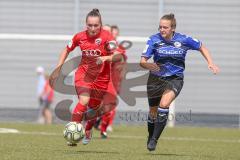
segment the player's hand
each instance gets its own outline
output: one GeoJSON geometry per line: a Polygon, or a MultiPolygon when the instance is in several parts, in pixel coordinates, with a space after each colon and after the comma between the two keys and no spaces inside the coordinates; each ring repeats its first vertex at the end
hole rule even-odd
{"type": "Polygon", "coordinates": [[[148,62],[147,67],[150,71],[156,72],[160,70],[160,67],[155,63],[149,63],[148,62]]]}
{"type": "Polygon", "coordinates": [[[96,61],[96,64],[99,65],[104,63],[104,62],[109,60],[109,56],[101,56],[103,57],[98,57],[96,61]]]}
{"type": "Polygon", "coordinates": [[[219,73],[220,70],[218,66],[214,64],[208,64],[208,68],[215,74],[219,73]]]}
{"type": "Polygon", "coordinates": [[[120,71],[124,70],[125,66],[125,64],[118,63],[114,69],[119,72],[122,72],[120,71]]]}

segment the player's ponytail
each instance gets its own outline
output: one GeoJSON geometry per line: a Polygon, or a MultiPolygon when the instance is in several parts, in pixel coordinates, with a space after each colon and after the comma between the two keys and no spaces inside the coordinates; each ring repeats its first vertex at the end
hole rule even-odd
{"type": "Polygon", "coordinates": [[[176,29],[176,22],[175,15],[172,13],[168,14],[167,14],[161,17],[161,20],[170,20],[171,22],[171,27],[174,29],[176,29]]]}
{"type": "Polygon", "coordinates": [[[99,9],[95,8],[93,9],[91,9],[93,10],[89,12],[86,17],[86,23],[88,18],[89,17],[99,17],[99,19],[102,26],[102,22],[101,15],[99,9]]]}

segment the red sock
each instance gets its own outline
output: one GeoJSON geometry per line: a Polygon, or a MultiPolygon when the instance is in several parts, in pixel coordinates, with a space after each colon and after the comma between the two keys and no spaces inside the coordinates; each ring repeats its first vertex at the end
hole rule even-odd
{"type": "Polygon", "coordinates": [[[84,112],[86,112],[87,108],[86,106],[79,103],[78,103],[74,109],[72,115],[71,121],[73,121],[79,123],[82,121],[84,112]]]}
{"type": "Polygon", "coordinates": [[[96,119],[98,118],[95,118],[91,120],[88,120],[86,125],[85,130],[91,130],[95,123],[96,123],[96,119]]]}
{"type": "Polygon", "coordinates": [[[109,124],[111,117],[111,113],[109,112],[107,113],[102,116],[101,129],[101,133],[106,132],[106,130],[109,124]]]}
{"type": "Polygon", "coordinates": [[[116,108],[114,108],[111,112],[111,117],[109,123],[109,125],[112,125],[115,117],[116,112],[116,108]]]}

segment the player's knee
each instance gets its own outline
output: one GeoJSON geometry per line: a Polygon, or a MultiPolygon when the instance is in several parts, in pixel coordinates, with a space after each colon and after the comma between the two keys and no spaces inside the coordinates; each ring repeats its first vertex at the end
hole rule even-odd
{"type": "Polygon", "coordinates": [[[83,105],[87,105],[89,103],[90,99],[89,95],[86,93],[87,94],[84,93],[80,95],[79,98],[79,103],[83,105]]]}
{"type": "Polygon", "coordinates": [[[161,101],[159,106],[162,108],[169,108],[170,104],[168,101],[164,100],[161,101]]]}
{"type": "Polygon", "coordinates": [[[89,101],[89,99],[80,99],[79,102],[81,105],[87,105],[89,101]]]}

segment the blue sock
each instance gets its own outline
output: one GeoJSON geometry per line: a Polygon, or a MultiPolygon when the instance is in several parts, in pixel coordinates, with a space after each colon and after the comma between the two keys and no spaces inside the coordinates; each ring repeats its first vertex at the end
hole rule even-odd
{"type": "Polygon", "coordinates": [[[160,108],[159,106],[158,111],[157,118],[154,123],[154,129],[152,138],[155,138],[153,139],[158,140],[160,136],[166,125],[168,117],[169,109],[160,108]]]}

